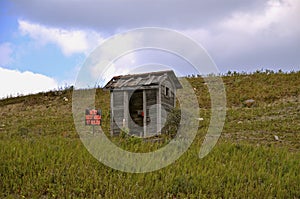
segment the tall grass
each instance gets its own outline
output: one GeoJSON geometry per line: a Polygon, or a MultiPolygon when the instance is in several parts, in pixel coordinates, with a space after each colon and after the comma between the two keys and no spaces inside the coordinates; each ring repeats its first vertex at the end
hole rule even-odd
{"type": "MultiPolygon", "coordinates": [[[[75,130],[71,113],[72,90],[68,89],[59,93],[51,92],[0,100],[0,198],[249,198],[300,198],[300,135],[299,99],[300,91],[300,73],[282,74],[266,74],[256,73],[251,75],[230,75],[222,77],[226,86],[228,102],[228,110],[224,129],[218,143],[208,156],[202,159],[198,157],[200,147],[209,124],[210,114],[210,100],[203,79],[198,77],[188,78],[194,88],[199,101],[200,113],[204,120],[200,122],[197,136],[190,148],[177,161],[165,168],[154,172],[139,174],[126,173],[112,169],[99,162],[87,151],[81,142],[75,130]],[[248,108],[243,106],[243,100],[252,98],[257,102],[254,107],[248,108]],[[279,137],[278,141],[274,140],[274,135],[279,137]],[[69,101],[64,101],[62,97],[67,97],[69,101]]],[[[168,140],[160,142],[150,142],[125,136],[110,138],[114,143],[128,151],[141,152],[153,151],[165,145],[168,140]]],[[[103,110],[103,129],[109,132],[109,93],[97,89],[96,106],[103,110]]]]}

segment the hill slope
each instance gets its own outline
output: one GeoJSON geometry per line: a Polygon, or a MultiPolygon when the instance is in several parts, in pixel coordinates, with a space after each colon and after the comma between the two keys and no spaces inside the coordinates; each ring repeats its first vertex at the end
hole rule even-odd
{"type": "MultiPolygon", "coordinates": [[[[77,197],[136,198],[209,197],[262,197],[266,196],[296,198],[300,197],[300,178],[299,174],[300,152],[300,72],[288,74],[275,74],[257,73],[250,75],[242,75],[238,74],[223,77],[227,95],[227,115],[224,129],[218,144],[208,156],[203,159],[198,158],[198,151],[209,124],[210,108],[210,100],[205,83],[202,78],[188,78],[196,93],[204,120],[200,125],[197,137],[188,151],[175,163],[165,168],[155,172],[143,174],[133,174],[120,172],[107,167],[93,158],[86,150],[80,141],[74,127],[72,116],[72,89],[63,90],[0,100],[0,197],[65,197],[72,196],[77,197]],[[244,102],[248,99],[256,100],[252,107],[247,107],[244,102]]],[[[146,143],[138,139],[122,138],[111,138],[115,143],[124,149],[137,152],[142,151],[154,151],[165,143],[146,143]]],[[[96,105],[103,110],[103,128],[108,131],[109,125],[109,93],[98,88],[97,92],[96,105]]]]}

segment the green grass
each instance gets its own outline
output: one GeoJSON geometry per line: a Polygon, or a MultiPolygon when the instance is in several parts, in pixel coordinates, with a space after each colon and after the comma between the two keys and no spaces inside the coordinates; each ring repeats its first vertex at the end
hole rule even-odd
{"type": "MultiPolygon", "coordinates": [[[[209,124],[210,110],[210,102],[206,87],[201,78],[189,78],[190,84],[195,88],[201,110],[201,117],[205,118],[200,124],[197,136],[190,148],[177,161],[165,168],[154,172],[139,174],[126,173],[112,169],[99,162],[87,151],[81,142],[73,124],[71,101],[72,89],[56,92],[42,93],[26,96],[0,100],[0,198],[200,198],[296,198],[300,198],[300,97],[300,72],[288,74],[272,74],[258,73],[251,75],[236,75],[223,77],[227,93],[227,115],[223,132],[217,144],[208,156],[202,159],[198,158],[199,150],[209,124]],[[256,101],[255,107],[249,108],[243,106],[243,101],[251,98],[256,101]],[[274,135],[279,136],[279,141],[274,140],[274,135]],[[69,102],[63,101],[63,97],[67,97],[69,102]]],[[[153,151],[167,143],[151,142],[145,142],[139,139],[125,138],[112,138],[113,142],[126,150],[138,152],[153,151]]],[[[97,89],[96,107],[103,109],[103,129],[109,130],[109,93],[97,89]]]]}
{"type": "Polygon", "coordinates": [[[245,197],[265,197],[269,196],[281,198],[299,196],[299,153],[291,153],[286,150],[279,150],[273,147],[257,147],[245,144],[219,143],[209,156],[199,160],[197,155],[200,143],[194,144],[178,161],[164,169],[155,172],[143,174],[131,174],[113,170],[103,165],[96,160],[87,152],[78,139],[53,138],[48,138],[6,141],[1,141],[1,154],[5,160],[1,166],[1,197],[12,196],[12,197],[21,196],[39,198],[43,196],[56,197],[81,197],[128,198],[139,197],[156,198],[171,196],[188,197],[245,197]]]}

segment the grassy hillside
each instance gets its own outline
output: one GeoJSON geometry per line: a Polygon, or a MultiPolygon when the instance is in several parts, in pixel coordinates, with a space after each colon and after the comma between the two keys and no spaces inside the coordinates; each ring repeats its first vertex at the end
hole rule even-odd
{"type": "MultiPolygon", "coordinates": [[[[65,197],[86,198],[212,198],[222,197],[229,198],[235,197],[240,198],[250,197],[255,198],[275,197],[280,198],[300,198],[300,87],[300,72],[288,74],[277,74],[257,73],[250,75],[237,74],[224,76],[223,80],[226,87],[228,108],[224,130],[216,146],[209,155],[202,159],[198,159],[198,153],[209,124],[210,110],[210,100],[205,83],[202,78],[188,78],[198,97],[201,115],[204,119],[199,127],[198,134],[189,150],[175,162],[171,165],[158,171],[142,174],[132,174],[114,170],[102,164],[92,157],[82,144],[75,130],[72,117],[72,89],[69,89],[0,100],[0,198],[61,198],[65,197]],[[256,100],[252,107],[247,107],[243,102],[248,99],[256,100]]],[[[153,151],[166,143],[154,143],[125,137],[123,138],[111,138],[114,143],[129,151],[153,151]]],[[[103,110],[103,126],[104,130],[109,130],[109,96],[108,92],[97,89],[96,106],[103,110]]]]}

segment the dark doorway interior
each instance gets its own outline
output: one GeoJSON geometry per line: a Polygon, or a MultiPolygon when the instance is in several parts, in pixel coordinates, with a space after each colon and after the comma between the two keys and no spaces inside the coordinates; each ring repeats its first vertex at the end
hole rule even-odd
{"type": "Polygon", "coordinates": [[[139,126],[142,127],[143,125],[143,115],[144,117],[143,108],[143,91],[141,90],[136,90],[131,96],[129,102],[129,108],[130,116],[133,122],[139,126]]]}

